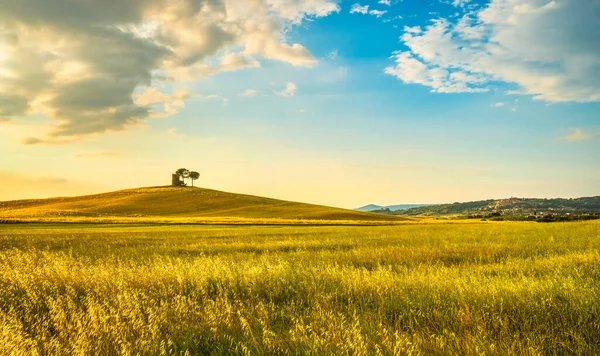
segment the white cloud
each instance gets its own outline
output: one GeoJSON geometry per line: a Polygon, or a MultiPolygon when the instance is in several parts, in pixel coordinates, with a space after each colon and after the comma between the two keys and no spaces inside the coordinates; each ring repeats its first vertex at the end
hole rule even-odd
{"type": "Polygon", "coordinates": [[[228,0],[122,0],[115,6],[93,0],[67,0],[21,0],[17,1],[0,1],[0,121],[35,114],[46,115],[56,121],[47,138],[76,137],[113,130],[121,130],[136,124],[150,116],[174,114],[185,105],[183,99],[170,94],[159,103],[141,104],[148,101],[158,100],[159,92],[136,95],[141,90],[170,82],[189,81],[226,71],[260,67],[261,58],[289,63],[294,66],[312,66],[317,61],[301,43],[288,42],[286,35],[289,29],[315,17],[322,17],[341,10],[337,0],[256,0],[250,1],[228,0]],[[161,104],[165,107],[161,114],[152,109],[161,104]]]}
{"type": "MultiPolygon", "coordinates": [[[[403,16],[398,15],[391,18],[389,17],[383,20],[384,23],[389,23],[398,20],[402,20],[404,19],[403,16]]],[[[394,28],[398,28],[398,25],[393,25],[394,28]]]]}
{"type": "Polygon", "coordinates": [[[390,6],[391,6],[391,0],[379,0],[378,3],[379,4],[390,6]]]}
{"type": "Polygon", "coordinates": [[[588,133],[585,132],[580,128],[569,129],[569,133],[563,136],[562,139],[571,142],[578,142],[592,140],[598,138],[600,134],[588,133]]]}
{"type": "MultiPolygon", "coordinates": [[[[267,2],[272,10],[274,10],[278,15],[284,19],[292,21],[295,24],[301,24],[308,14],[317,17],[325,17],[333,13],[338,13],[341,9],[337,0],[268,0],[267,2]]],[[[240,0],[235,1],[242,2],[240,0]]]]}
{"type": "Polygon", "coordinates": [[[224,103],[229,102],[228,98],[213,94],[208,95],[194,94],[186,90],[176,90],[171,94],[164,93],[153,87],[149,87],[138,95],[134,95],[133,99],[135,104],[149,108],[149,116],[155,118],[171,117],[179,113],[182,109],[186,107],[185,100],[190,99],[204,99],[209,100],[213,99],[220,100],[224,103]],[[163,111],[157,111],[153,109],[157,107],[161,107],[163,111]]]}
{"type": "Polygon", "coordinates": [[[473,74],[469,74],[462,72],[449,72],[446,68],[439,66],[429,66],[421,60],[408,52],[395,52],[392,57],[395,61],[396,65],[385,68],[385,73],[396,77],[407,83],[421,84],[432,88],[432,92],[445,93],[474,92],[483,92],[488,89],[476,87],[485,80],[481,77],[473,74]]]}
{"type": "Polygon", "coordinates": [[[386,9],[382,11],[380,10],[369,10],[369,5],[366,5],[362,6],[358,3],[356,3],[351,6],[350,13],[352,14],[356,13],[366,15],[371,15],[375,16],[379,18],[387,13],[386,9]]]}
{"type": "Polygon", "coordinates": [[[441,0],[441,2],[450,4],[455,7],[465,7],[469,2],[470,4],[471,0],[441,0]]]}
{"type": "Polygon", "coordinates": [[[395,65],[386,68],[385,72],[407,83],[416,83],[431,87],[434,92],[471,92],[489,90],[491,82],[503,82],[515,85],[519,88],[510,93],[531,95],[534,99],[552,102],[581,102],[600,101],[600,45],[595,34],[600,18],[597,2],[570,0],[555,1],[539,0],[492,0],[487,6],[473,13],[464,15],[459,21],[454,23],[446,19],[433,20],[432,24],[423,29],[407,28],[401,40],[408,50],[394,52],[395,65]]]}
{"type": "Polygon", "coordinates": [[[145,107],[158,106],[162,106],[163,111],[155,111],[151,109],[149,111],[149,116],[156,118],[173,116],[179,113],[181,109],[185,108],[185,100],[190,98],[193,96],[190,92],[183,90],[178,90],[171,94],[167,94],[159,91],[155,87],[147,88],[140,94],[134,97],[134,102],[138,105],[145,107]]]}
{"type": "Polygon", "coordinates": [[[420,34],[423,32],[421,28],[418,26],[411,27],[407,26],[404,27],[404,31],[405,33],[416,34],[420,34]]]}
{"type": "Polygon", "coordinates": [[[297,87],[294,83],[290,82],[288,82],[286,88],[282,91],[276,91],[275,94],[280,96],[289,97],[294,96],[296,93],[297,87]]]}
{"type": "Polygon", "coordinates": [[[168,130],[167,129],[167,133],[172,136],[179,138],[183,137],[184,136],[178,133],[176,128],[172,128],[168,130]]]}
{"type": "Polygon", "coordinates": [[[331,60],[335,60],[338,56],[339,52],[338,49],[336,49],[334,50],[327,55],[327,58],[331,60]]]}
{"type": "Polygon", "coordinates": [[[495,108],[499,108],[505,106],[505,103],[501,102],[499,102],[492,105],[495,108]]]}
{"type": "Polygon", "coordinates": [[[240,95],[240,96],[249,97],[254,97],[258,95],[259,93],[259,91],[254,89],[247,89],[241,94],[240,95]]]}
{"type": "Polygon", "coordinates": [[[229,102],[229,98],[219,95],[215,94],[207,95],[208,96],[198,95],[197,93],[196,97],[201,98],[208,100],[219,100],[223,102],[223,104],[225,104],[229,102]]]}
{"type": "Polygon", "coordinates": [[[361,6],[360,4],[356,3],[352,5],[350,12],[351,14],[355,13],[366,14],[368,13],[369,5],[361,6]]]}
{"type": "Polygon", "coordinates": [[[374,10],[370,10],[368,13],[371,15],[376,16],[378,18],[379,18],[387,13],[387,11],[374,10]]]}

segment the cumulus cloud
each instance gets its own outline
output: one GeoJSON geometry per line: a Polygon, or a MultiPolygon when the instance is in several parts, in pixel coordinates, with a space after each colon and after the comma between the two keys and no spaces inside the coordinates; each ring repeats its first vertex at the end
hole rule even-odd
{"type": "Polygon", "coordinates": [[[379,4],[388,5],[386,6],[391,6],[391,0],[379,0],[378,3],[379,4]]]}
{"type": "Polygon", "coordinates": [[[350,10],[351,15],[352,14],[357,13],[362,14],[366,14],[368,13],[369,5],[362,6],[358,3],[354,3],[356,4],[353,4],[350,10]]]}
{"type": "Polygon", "coordinates": [[[593,1],[562,0],[558,1],[536,0],[492,0],[488,5],[453,22],[447,19],[437,19],[425,28],[406,28],[401,40],[407,49],[393,53],[395,64],[384,71],[407,83],[415,83],[430,87],[432,91],[446,93],[488,91],[492,82],[509,83],[518,87],[513,93],[531,95],[534,99],[552,102],[583,102],[600,101],[600,37],[596,36],[600,19],[600,3],[593,1]]]}
{"type": "Polygon", "coordinates": [[[358,3],[354,3],[350,9],[350,13],[353,14],[358,13],[356,14],[371,15],[375,16],[379,18],[387,13],[387,11],[377,10],[369,10],[369,5],[365,5],[363,6],[358,3]]]}
{"type": "MultiPolygon", "coordinates": [[[[154,87],[165,81],[188,81],[226,71],[260,67],[259,58],[285,62],[295,66],[311,66],[317,61],[302,44],[286,42],[285,34],[291,27],[301,24],[310,17],[323,17],[340,10],[337,0],[257,0],[249,1],[227,0],[102,0],[36,0],[0,1],[0,120],[34,114],[46,115],[57,121],[45,141],[122,129],[140,122],[150,116],[162,116],[153,110],[160,96],[154,87]]],[[[169,98],[162,95],[163,115],[173,114],[183,107],[184,98],[181,93],[172,93],[169,98]]]]}
{"type": "Polygon", "coordinates": [[[294,83],[290,82],[289,82],[284,90],[282,91],[275,92],[275,94],[280,95],[278,96],[290,97],[295,95],[296,93],[297,87],[294,83]]]}
{"type": "Polygon", "coordinates": [[[377,17],[378,18],[379,18],[387,13],[387,11],[385,10],[383,11],[379,10],[371,10],[370,9],[369,14],[377,17]]]}
{"type": "Polygon", "coordinates": [[[433,92],[444,93],[471,92],[483,92],[488,90],[484,88],[477,87],[486,81],[485,77],[472,73],[459,72],[457,71],[453,72],[441,66],[429,66],[417,57],[408,52],[395,52],[392,57],[396,62],[396,66],[385,68],[385,73],[395,76],[407,83],[420,84],[426,86],[431,87],[433,92]]]}
{"type": "Polygon", "coordinates": [[[26,113],[28,109],[29,105],[26,97],[21,96],[12,94],[4,94],[0,93],[0,121],[7,121],[10,117],[22,115],[26,113]]]}

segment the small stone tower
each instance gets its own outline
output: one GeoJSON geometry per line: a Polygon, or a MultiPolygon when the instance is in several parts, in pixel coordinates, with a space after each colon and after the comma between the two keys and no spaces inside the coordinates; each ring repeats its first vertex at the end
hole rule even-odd
{"type": "Polygon", "coordinates": [[[181,180],[180,179],[178,174],[172,174],[172,186],[181,186],[182,184],[181,180]]]}

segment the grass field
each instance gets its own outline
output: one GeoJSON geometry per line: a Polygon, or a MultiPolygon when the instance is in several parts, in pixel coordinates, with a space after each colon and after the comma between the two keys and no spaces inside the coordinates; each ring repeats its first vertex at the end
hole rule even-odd
{"type": "Polygon", "coordinates": [[[484,354],[491,355],[600,354],[600,225],[596,222],[543,224],[537,223],[479,223],[465,224],[410,224],[395,226],[186,226],[100,225],[0,225],[0,355],[37,355],[236,354],[386,354],[484,354]]]}

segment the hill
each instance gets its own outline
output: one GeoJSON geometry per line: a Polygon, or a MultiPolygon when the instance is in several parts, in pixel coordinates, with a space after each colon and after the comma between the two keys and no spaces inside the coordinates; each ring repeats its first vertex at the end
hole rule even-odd
{"type": "Polygon", "coordinates": [[[494,200],[488,200],[448,204],[433,206],[415,208],[402,211],[395,211],[394,214],[399,215],[484,215],[495,214],[511,216],[548,215],[558,215],[577,214],[600,213],[600,196],[594,197],[587,197],[572,199],[562,199],[514,198],[494,200]]]}
{"type": "Polygon", "coordinates": [[[384,207],[379,205],[373,204],[369,204],[358,208],[353,209],[356,211],[369,212],[385,209],[384,208],[384,207]]]}
{"type": "Polygon", "coordinates": [[[413,208],[421,207],[426,206],[433,206],[438,204],[402,204],[396,205],[382,206],[374,204],[369,204],[353,210],[367,212],[384,212],[388,211],[391,212],[399,210],[405,210],[413,208]]]}
{"type": "Polygon", "coordinates": [[[197,218],[205,219],[285,219],[371,221],[397,221],[403,218],[371,213],[360,212],[338,208],[286,201],[255,196],[231,193],[208,189],[192,187],[177,187],[167,186],[132,189],[84,196],[0,202],[0,219],[17,219],[51,221],[82,221],[112,218],[145,218],[149,220],[159,218],[170,220],[197,218]]]}

